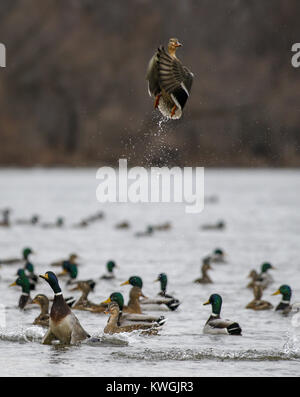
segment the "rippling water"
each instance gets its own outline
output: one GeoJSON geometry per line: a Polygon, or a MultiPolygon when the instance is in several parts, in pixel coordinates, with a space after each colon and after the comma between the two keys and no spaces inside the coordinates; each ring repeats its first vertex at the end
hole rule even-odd
{"type": "MultiPolygon", "coordinates": [[[[24,246],[31,246],[36,252],[32,259],[38,273],[50,270],[49,263],[76,251],[80,256],[79,278],[98,278],[104,273],[106,260],[113,259],[118,263],[117,279],[112,281],[99,281],[90,299],[95,302],[106,299],[112,291],[122,291],[127,301],[129,286],[119,286],[132,275],[140,275],[144,282],[144,293],[150,297],[158,293],[158,284],[152,282],[161,271],[167,272],[169,278],[168,291],[183,301],[177,312],[163,312],[169,319],[158,336],[142,336],[137,333],[107,337],[102,334],[107,319],[106,315],[75,311],[88,333],[101,338],[98,344],[88,342],[76,347],[46,346],[40,344],[45,329],[31,324],[39,312],[37,308],[21,313],[16,307],[20,293],[19,289],[7,287],[14,280],[18,265],[3,266],[0,270],[0,303],[5,306],[6,324],[0,328],[0,364],[2,376],[246,376],[300,376],[300,328],[292,327],[291,318],[283,317],[273,311],[255,312],[243,308],[252,298],[252,293],[244,287],[248,282],[247,275],[252,268],[258,269],[262,262],[269,261],[278,269],[273,271],[274,284],[264,291],[264,299],[276,304],[281,297],[270,295],[283,283],[291,285],[293,291],[292,302],[300,301],[299,249],[300,219],[299,205],[300,187],[299,170],[205,170],[205,195],[218,195],[219,201],[213,204],[207,203],[203,212],[196,215],[186,214],[182,204],[112,204],[100,205],[96,200],[96,169],[50,170],[35,169],[31,170],[0,170],[0,208],[10,206],[13,210],[13,218],[29,217],[35,213],[41,214],[44,221],[52,221],[58,216],[65,216],[66,228],[43,230],[38,227],[14,226],[9,229],[0,228],[0,258],[17,257],[24,246]],[[238,321],[243,329],[243,337],[202,335],[202,329],[211,309],[202,305],[214,291],[223,297],[222,317],[238,321]],[[220,246],[228,253],[228,264],[214,264],[210,274],[215,284],[201,286],[192,282],[199,276],[201,258],[220,246]],[[146,224],[172,221],[173,228],[169,231],[156,232],[152,237],[136,238],[133,233],[145,229],[146,224]],[[102,209],[107,217],[85,229],[75,229],[70,226],[85,216],[102,209]],[[199,226],[205,223],[213,223],[224,218],[228,227],[223,231],[200,231],[199,226]],[[113,225],[125,219],[133,226],[128,230],[116,230],[113,225]]],[[[41,280],[36,291],[52,296],[52,290],[41,280]]],[[[70,295],[62,281],[64,295],[70,295]]]]}

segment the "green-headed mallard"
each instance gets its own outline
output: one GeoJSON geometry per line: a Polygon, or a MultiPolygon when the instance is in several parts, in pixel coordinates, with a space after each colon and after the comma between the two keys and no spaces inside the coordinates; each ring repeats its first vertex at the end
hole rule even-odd
{"type": "Polygon", "coordinates": [[[199,283],[203,284],[212,283],[212,281],[208,274],[207,275],[208,270],[211,270],[212,268],[210,265],[210,258],[209,256],[204,258],[203,257],[201,270],[202,274],[202,277],[195,280],[194,281],[195,283],[199,283]]]}
{"type": "Polygon", "coordinates": [[[202,305],[212,304],[212,313],[204,326],[203,333],[212,334],[221,334],[240,335],[242,331],[238,323],[230,320],[224,320],[220,318],[220,314],[222,305],[222,299],[220,295],[216,294],[212,294],[207,302],[202,305]]]}
{"type": "Polygon", "coordinates": [[[16,224],[21,225],[37,225],[39,221],[39,219],[40,219],[38,215],[34,215],[29,219],[20,219],[16,220],[16,224]]]}
{"type": "Polygon", "coordinates": [[[65,224],[64,219],[63,217],[58,217],[54,223],[42,223],[41,226],[43,228],[62,228],[64,225],[65,224]]]}
{"type": "Polygon", "coordinates": [[[211,255],[211,262],[214,263],[226,263],[225,256],[225,255],[224,251],[220,248],[216,248],[211,255]]]}
{"type": "Polygon", "coordinates": [[[111,260],[106,263],[106,265],[107,273],[101,276],[100,279],[110,280],[115,278],[115,275],[113,271],[117,266],[115,262],[111,260]]]}
{"type": "Polygon", "coordinates": [[[25,269],[21,268],[19,269],[18,270],[16,274],[17,276],[22,278],[24,277],[28,278],[30,285],[30,290],[35,290],[35,282],[29,278],[27,274],[25,273],[25,269]]]}
{"type": "Polygon", "coordinates": [[[89,281],[81,281],[77,282],[77,286],[70,290],[73,291],[79,290],[83,293],[82,294],[78,300],[77,300],[72,308],[75,310],[82,310],[95,312],[99,313],[104,311],[106,307],[105,305],[101,304],[96,304],[89,301],[88,298],[89,293],[94,289],[95,285],[95,283],[91,280],[87,280],[89,281]]]}
{"type": "Polygon", "coordinates": [[[290,303],[292,292],[290,286],[286,285],[281,285],[279,289],[271,295],[276,295],[280,294],[282,295],[282,299],[275,309],[275,311],[279,311],[283,313],[283,314],[287,314],[291,311],[292,307],[290,303]]]}
{"type": "Polygon", "coordinates": [[[29,260],[29,256],[33,253],[33,250],[31,248],[27,247],[22,250],[22,257],[20,258],[9,258],[2,260],[0,260],[0,264],[17,264],[21,263],[25,261],[25,262],[29,260]]]}
{"type": "Polygon", "coordinates": [[[43,344],[51,344],[55,339],[65,344],[75,344],[88,338],[90,335],[84,330],[79,321],[65,301],[56,276],[53,272],[49,271],[44,274],[39,276],[48,282],[54,293],[54,299],[50,314],[49,329],[43,339],[43,344]]]}
{"type": "Polygon", "coordinates": [[[124,305],[124,300],[123,295],[119,292],[115,292],[110,295],[110,297],[102,303],[107,305],[111,302],[116,302],[119,306],[119,310],[120,310],[119,314],[118,325],[124,325],[131,322],[153,323],[157,323],[160,325],[164,324],[166,320],[164,316],[154,316],[146,314],[141,314],[128,312],[128,307],[124,305]]]}
{"type": "Polygon", "coordinates": [[[246,305],[246,308],[258,311],[263,310],[269,310],[273,308],[273,305],[269,302],[262,300],[261,300],[263,292],[262,293],[263,289],[262,286],[258,284],[254,284],[253,289],[254,299],[246,305]]]}
{"type": "Polygon", "coordinates": [[[160,273],[155,281],[156,282],[160,282],[160,292],[158,293],[159,297],[150,298],[146,298],[140,301],[141,304],[143,308],[147,308],[147,305],[151,305],[151,310],[161,310],[162,306],[165,308],[166,306],[169,310],[173,311],[177,309],[181,302],[177,299],[170,295],[166,293],[166,289],[168,280],[167,275],[164,273],[160,273]]]}
{"type": "MultiPolygon", "coordinates": [[[[129,294],[129,300],[128,304],[126,308],[126,311],[130,313],[136,313],[141,314],[142,312],[139,300],[141,296],[142,297],[146,298],[142,292],[142,288],[143,284],[142,279],[138,276],[132,276],[126,281],[121,284],[121,286],[130,284],[132,287],[129,294]]],[[[125,312],[125,307],[124,310],[125,312]]]]}
{"type": "Polygon", "coordinates": [[[149,236],[153,234],[154,233],[154,229],[153,226],[149,225],[150,226],[147,226],[146,230],[142,232],[143,231],[137,232],[135,233],[135,237],[140,237],[149,236]]]}
{"type": "Polygon", "coordinates": [[[32,303],[37,304],[40,306],[41,311],[38,317],[34,320],[33,324],[36,325],[44,326],[45,327],[49,327],[49,301],[48,297],[42,294],[37,294],[32,301],[32,303]]]}
{"type": "Polygon", "coordinates": [[[25,276],[18,277],[14,283],[10,284],[10,287],[15,286],[21,286],[22,290],[22,293],[19,300],[18,306],[20,309],[24,309],[27,305],[31,304],[32,302],[30,295],[30,283],[28,278],[24,275],[25,276]]]}
{"type": "Polygon", "coordinates": [[[273,269],[275,269],[275,267],[269,263],[266,262],[261,265],[261,272],[258,277],[257,283],[259,283],[263,288],[264,289],[274,282],[274,280],[272,276],[268,271],[268,270],[273,269]]]}
{"type": "Polygon", "coordinates": [[[123,325],[118,325],[119,315],[119,305],[115,302],[109,303],[107,311],[105,313],[110,315],[107,324],[104,329],[104,333],[107,334],[124,333],[128,333],[133,331],[140,330],[147,331],[146,333],[152,334],[156,334],[158,329],[157,328],[161,326],[157,323],[149,324],[141,324],[135,323],[137,324],[123,325]]]}
{"type": "Polygon", "coordinates": [[[183,66],[179,59],[176,56],[176,52],[177,48],[182,46],[176,37],[169,40],[167,52],[162,45],[157,50],[151,59],[149,63],[146,76],[146,80],[148,80],[148,89],[149,95],[154,97],[155,99],[154,107],[159,109],[164,116],[169,118],[178,119],[182,116],[183,109],[189,97],[193,81],[193,75],[187,67],[183,66]]]}

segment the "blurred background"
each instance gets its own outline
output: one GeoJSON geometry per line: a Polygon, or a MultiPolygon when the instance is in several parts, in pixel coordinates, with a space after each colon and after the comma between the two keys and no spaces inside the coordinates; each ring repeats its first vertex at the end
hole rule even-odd
{"type": "Polygon", "coordinates": [[[163,0],[114,0],[110,1],[90,0],[0,0],[0,42],[6,45],[7,53],[6,68],[0,68],[0,164],[13,166],[54,165],[87,166],[116,165],[119,158],[126,157],[130,165],[229,166],[300,166],[300,70],[291,66],[292,44],[300,41],[300,0],[263,0],[250,2],[245,0],[163,0]],[[181,120],[159,123],[160,115],[153,108],[153,101],[148,95],[145,75],[149,59],[160,44],[166,45],[169,37],[177,37],[184,45],[178,52],[178,57],[195,74],[192,92],[181,120]]]}

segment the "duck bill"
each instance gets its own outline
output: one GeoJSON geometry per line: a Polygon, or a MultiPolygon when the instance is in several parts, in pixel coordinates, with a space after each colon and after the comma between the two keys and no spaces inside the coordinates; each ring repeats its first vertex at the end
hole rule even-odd
{"type": "Polygon", "coordinates": [[[48,281],[49,278],[47,274],[43,275],[40,275],[38,276],[48,281]]]}
{"type": "Polygon", "coordinates": [[[38,302],[35,298],[34,300],[33,298],[32,303],[37,304],[38,304],[38,302]]]}
{"type": "Polygon", "coordinates": [[[58,276],[63,276],[67,274],[69,272],[65,269],[60,273],[59,272],[58,276]]]}
{"type": "Polygon", "coordinates": [[[278,289],[277,291],[270,295],[272,295],[272,296],[280,294],[280,291],[278,289]]]}
{"type": "Polygon", "coordinates": [[[175,45],[175,47],[179,47],[183,46],[183,44],[179,42],[178,41],[175,45]]]}
{"type": "Polygon", "coordinates": [[[129,280],[126,281],[120,284],[120,286],[128,285],[129,284],[129,280]]]}
{"type": "Polygon", "coordinates": [[[8,286],[10,287],[17,286],[17,284],[18,283],[14,282],[13,283],[8,286]]]}
{"type": "Polygon", "coordinates": [[[109,296],[109,298],[102,302],[100,303],[103,304],[107,304],[111,302],[111,298],[109,296]]]}
{"type": "Polygon", "coordinates": [[[208,301],[204,303],[203,304],[203,305],[207,305],[211,303],[208,301]]]}

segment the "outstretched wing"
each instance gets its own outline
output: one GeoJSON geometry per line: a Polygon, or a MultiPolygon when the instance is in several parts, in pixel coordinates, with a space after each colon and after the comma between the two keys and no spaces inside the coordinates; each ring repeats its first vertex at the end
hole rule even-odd
{"type": "Polygon", "coordinates": [[[163,89],[171,96],[177,106],[182,109],[184,106],[189,96],[193,81],[193,74],[186,67],[182,66],[181,62],[177,59],[172,57],[167,53],[163,47],[159,47],[157,54],[158,60],[158,65],[160,84],[163,89]]]}
{"type": "Polygon", "coordinates": [[[150,59],[147,70],[146,76],[146,80],[148,80],[148,91],[150,96],[154,95],[155,96],[159,94],[161,90],[160,87],[159,80],[158,59],[158,52],[157,50],[151,59],[150,59]]]}

